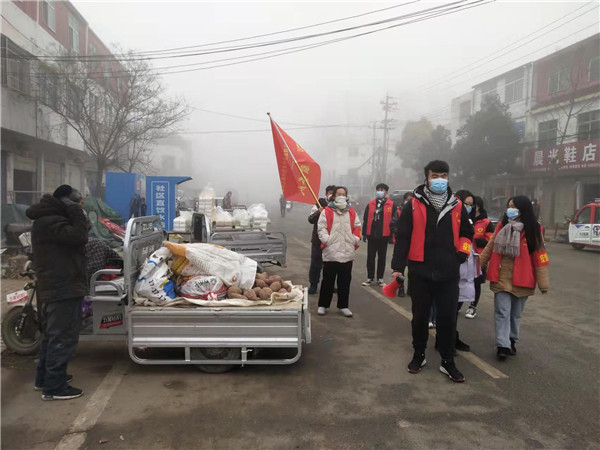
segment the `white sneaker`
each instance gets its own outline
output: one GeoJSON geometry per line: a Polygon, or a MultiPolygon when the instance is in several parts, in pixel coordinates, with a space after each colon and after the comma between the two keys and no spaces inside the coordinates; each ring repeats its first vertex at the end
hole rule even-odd
{"type": "Polygon", "coordinates": [[[429,322],[428,327],[430,329],[431,329],[435,328],[435,324],[433,322],[429,322]]]}
{"type": "Polygon", "coordinates": [[[367,279],[366,281],[362,283],[362,286],[369,286],[373,283],[373,279],[367,279]]]}
{"type": "Polygon", "coordinates": [[[383,279],[379,279],[378,281],[378,285],[382,287],[385,286],[384,280],[383,279]]]}
{"type": "Polygon", "coordinates": [[[341,309],[340,310],[341,314],[345,316],[346,317],[352,317],[353,315],[352,311],[347,308],[343,308],[341,309]]]}
{"type": "Polygon", "coordinates": [[[323,316],[327,314],[327,308],[323,307],[318,307],[317,314],[323,316]]]}
{"type": "Polygon", "coordinates": [[[466,318],[471,319],[475,318],[476,314],[476,307],[470,306],[467,310],[465,316],[466,318]]]}

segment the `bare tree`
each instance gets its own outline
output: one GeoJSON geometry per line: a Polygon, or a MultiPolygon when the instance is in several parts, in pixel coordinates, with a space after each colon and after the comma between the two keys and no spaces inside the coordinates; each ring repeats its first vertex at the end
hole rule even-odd
{"type": "Polygon", "coordinates": [[[568,56],[562,63],[562,69],[554,74],[555,78],[549,82],[554,85],[555,92],[551,96],[553,109],[549,112],[549,116],[557,121],[557,141],[559,145],[567,141],[574,136],[568,132],[571,122],[577,119],[578,115],[589,111],[597,105],[599,95],[596,89],[590,91],[586,90],[589,79],[589,62],[590,56],[587,48],[582,46],[568,56]]]}
{"type": "Polygon", "coordinates": [[[119,60],[95,57],[89,57],[85,59],[57,58],[54,70],[64,90],[56,103],[55,110],[82,139],[88,152],[95,160],[97,168],[96,184],[99,194],[103,197],[102,182],[103,176],[107,169],[113,167],[130,172],[134,170],[148,171],[152,161],[151,153],[153,142],[176,133],[178,124],[190,111],[182,100],[165,98],[165,89],[155,71],[144,61],[130,54],[119,60]]]}

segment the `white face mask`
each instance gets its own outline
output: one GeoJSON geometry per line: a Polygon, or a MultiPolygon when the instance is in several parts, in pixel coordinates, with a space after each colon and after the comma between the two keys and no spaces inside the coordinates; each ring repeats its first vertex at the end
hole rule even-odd
{"type": "Polygon", "coordinates": [[[345,209],[347,204],[347,200],[345,196],[339,196],[335,198],[334,202],[338,209],[345,209]]]}

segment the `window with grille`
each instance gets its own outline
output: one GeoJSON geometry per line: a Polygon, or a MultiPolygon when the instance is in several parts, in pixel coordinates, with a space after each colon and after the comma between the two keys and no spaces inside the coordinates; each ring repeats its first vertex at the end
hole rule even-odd
{"type": "Polygon", "coordinates": [[[47,25],[51,30],[56,31],[55,20],[55,0],[43,0],[42,5],[42,19],[43,23],[47,25]]]}
{"type": "Polygon", "coordinates": [[[589,81],[592,81],[600,79],[600,57],[596,57],[591,59],[589,65],[589,81]]]}
{"type": "Polygon", "coordinates": [[[583,140],[596,139],[600,138],[600,110],[596,110],[588,112],[579,114],[577,117],[578,140],[583,140]]]}
{"type": "Polygon", "coordinates": [[[539,123],[538,126],[538,148],[542,148],[551,146],[556,145],[557,140],[558,128],[557,130],[558,123],[556,119],[548,121],[539,123]]]}
{"type": "Polygon", "coordinates": [[[38,76],[38,97],[41,102],[53,109],[57,109],[58,105],[59,88],[58,75],[47,67],[40,66],[38,76]]]}
{"type": "Polygon", "coordinates": [[[69,49],[72,54],[77,55],[79,54],[79,23],[75,17],[69,14],[68,26],[69,24],[69,49]]]}
{"type": "Polygon", "coordinates": [[[505,103],[511,103],[523,99],[524,83],[524,69],[522,68],[509,73],[506,75],[505,82],[505,103]]]}
{"type": "Polygon", "coordinates": [[[552,94],[566,90],[567,90],[571,87],[570,74],[570,67],[563,67],[558,69],[554,69],[550,74],[549,79],[549,93],[552,94]]]}
{"type": "Polygon", "coordinates": [[[22,93],[28,95],[31,93],[31,56],[26,52],[2,35],[2,55],[3,59],[2,70],[2,84],[22,93]]]}

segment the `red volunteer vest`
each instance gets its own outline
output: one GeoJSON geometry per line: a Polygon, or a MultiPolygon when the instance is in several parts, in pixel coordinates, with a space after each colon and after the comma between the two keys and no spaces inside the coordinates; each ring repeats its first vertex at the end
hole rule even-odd
{"type": "MultiPolygon", "coordinates": [[[[361,232],[361,227],[355,227],[354,225],[356,217],[356,211],[351,206],[349,210],[350,225],[353,234],[358,237],[362,239],[361,232]]],[[[334,215],[334,211],[328,206],[324,208],[324,212],[326,216],[327,222],[327,227],[328,233],[331,233],[333,223],[334,215]]],[[[321,244],[321,248],[325,248],[325,244],[321,244]]],[[[359,247],[358,243],[355,248],[359,247]]]]}
{"type": "MultiPolygon", "coordinates": [[[[413,227],[409,252],[408,259],[412,261],[420,262],[424,262],[424,250],[426,226],[427,218],[426,205],[415,198],[416,199],[412,199],[413,227]]],[[[450,210],[452,226],[454,243],[456,250],[468,254],[471,252],[471,243],[469,239],[464,237],[459,237],[462,209],[462,203],[459,199],[457,205],[450,210]]]]}
{"type": "MultiPolygon", "coordinates": [[[[534,267],[549,266],[549,259],[545,249],[534,251],[531,255],[529,252],[525,235],[523,231],[520,241],[520,254],[515,259],[512,281],[513,286],[529,288],[535,288],[536,284],[535,272],[534,267]]],[[[489,261],[487,279],[492,282],[497,282],[499,279],[499,275],[502,255],[493,251],[489,261]]],[[[496,233],[502,228],[501,221],[496,228],[496,233]]]]}
{"type": "MultiPolygon", "coordinates": [[[[383,232],[382,236],[386,237],[390,237],[390,223],[392,219],[393,211],[393,207],[394,203],[389,199],[383,205],[384,212],[383,219],[383,232]]],[[[371,236],[371,231],[377,199],[373,199],[369,204],[368,216],[367,221],[367,236],[371,236]]]]}
{"type": "MultiPolygon", "coordinates": [[[[488,227],[491,222],[489,218],[485,218],[479,220],[475,222],[474,227],[475,232],[473,238],[473,243],[475,243],[475,239],[485,239],[489,241],[494,233],[486,232],[488,227]]],[[[481,253],[484,249],[479,247],[475,244],[475,246],[477,253],[481,253]]]]}

